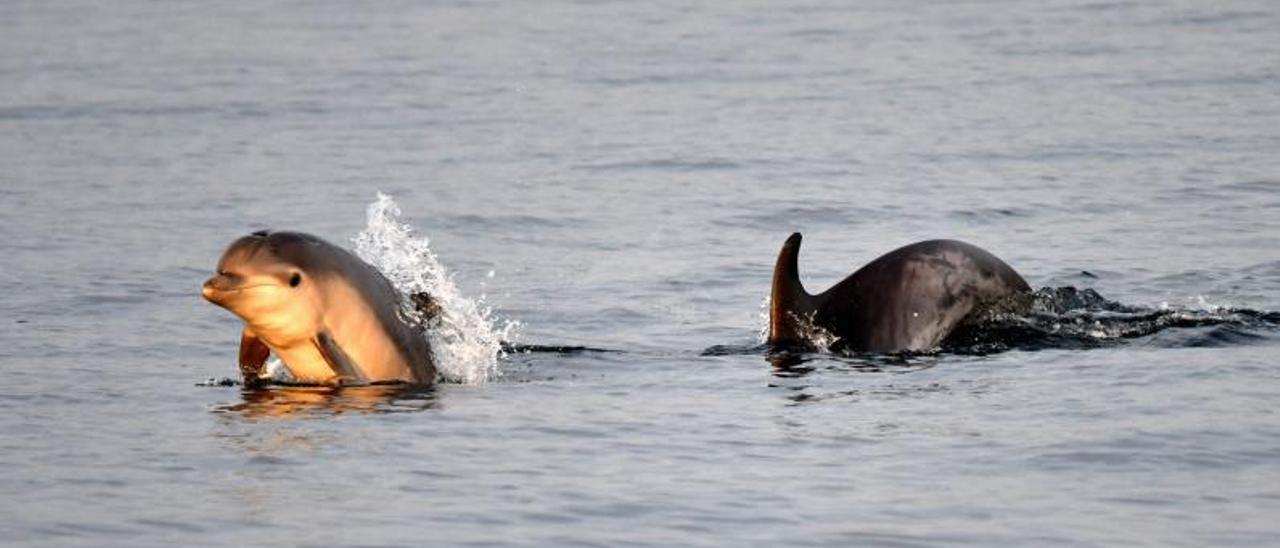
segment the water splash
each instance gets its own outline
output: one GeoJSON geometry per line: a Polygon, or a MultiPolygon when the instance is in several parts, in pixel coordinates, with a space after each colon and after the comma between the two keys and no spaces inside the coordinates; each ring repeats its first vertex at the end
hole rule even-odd
{"type": "Polygon", "coordinates": [[[1280,314],[1276,313],[1212,305],[1200,297],[1199,306],[1178,307],[1163,303],[1157,308],[1128,305],[1106,299],[1091,288],[1081,290],[1069,287],[1045,287],[1029,295],[1028,311],[1021,313],[997,312],[993,314],[980,314],[962,324],[943,344],[943,349],[951,352],[982,354],[1012,349],[1069,348],[1087,348],[1113,345],[1144,338],[1154,344],[1174,347],[1217,346],[1252,341],[1280,327],[1280,314]],[[1157,341],[1152,337],[1165,337],[1157,341]]]}
{"type": "MultiPolygon", "coordinates": [[[[839,341],[839,337],[816,323],[814,317],[816,313],[812,312],[805,316],[797,316],[788,312],[797,329],[797,334],[799,338],[815,348],[823,349],[831,347],[839,341]]],[[[771,327],[771,295],[766,295],[761,302],[757,319],[758,324],[757,337],[757,343],[761,345],[768,344],[771,327]]]]}
{"type": "Polygon", "coordinates": [[[757,319],[757,344],[764,344],[768,342],[771,324],[771,295],[766,294],[762,299],[759,308],[757,319]]]}
{"type": "Polygon", "coordinates": [[[379,269],[404,296],[427,292],[440,309],[439,316],[426,320],[406,298],[404,313],[427,326],[426,334],[433,352],[437,369],[447,381],[465,383],[482,383],[500,376],[499,360],[503,354],[502,341],[509,338],[518,327],[518,323],[496,319],[491,308],[485,305],[483,296],[477,299],[468,299],[458,290],[452,277],[429,248],[429,238],[415,234],[411,226],[400,220],[401,211],[390,196],[379,192],[375,201],[367,208],[365,228],[353,239],[354,251],[359,257],[379,269]]]}

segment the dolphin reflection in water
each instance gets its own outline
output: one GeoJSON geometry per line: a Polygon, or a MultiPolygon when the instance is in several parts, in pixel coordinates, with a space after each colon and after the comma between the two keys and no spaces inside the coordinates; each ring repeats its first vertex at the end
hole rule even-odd
{"type": "Polygon", "coordinates": [[[436,408],[438,403],[435,387],[403,384],[349,387],[309,386],[276,386],[269,389],[250,389],[242,391],[243,401],[216,407],[215,412],[250,418],[305,419],[347,414],[383,414],[420,412],[436,408]]]}

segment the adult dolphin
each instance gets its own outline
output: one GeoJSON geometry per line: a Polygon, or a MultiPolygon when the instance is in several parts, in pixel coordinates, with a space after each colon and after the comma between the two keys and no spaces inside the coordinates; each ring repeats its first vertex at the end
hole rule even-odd
{"type": "Polygon", "coordinates": [[[769,343],[776,346],[812,345],[823,340],[824,335],[835,337],[827,344],[844,350],[879,352],[935,350],[970,313],[1015,295],[1028,293],[1030,288],[1023,278],[1008,265],[987,251],[967,243],[951,240],[930,240],[907,245],[875,259],[823,293],[811,296],[802,286],[798,272],[798,257],[802,234],[794,233],[787,239],[777,259],[771,293],[769,343]]]}
{"type": "Polygon", "coordinates": [[[232,312],[245,322],[240,348],[240,368],[247,385],[259,385],[267,355],[275,352],[298,383],[338,385],[394,382],[432,384],[436,376],[430,347],[420,328],[402,313],[402,296],[378,270],[346,250],[305,233],[260,231],[238,239],[228,247],[217,266],[217,274],[203,284],[203,298],[232,312]]]}

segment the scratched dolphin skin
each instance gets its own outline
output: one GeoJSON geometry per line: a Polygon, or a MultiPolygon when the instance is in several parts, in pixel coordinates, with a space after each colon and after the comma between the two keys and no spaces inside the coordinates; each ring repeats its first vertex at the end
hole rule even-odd
{"type": "Polygon", "coordinates": [[[784,244],[776,262],[771,295],[769,342],[773,346],[813,345],[821,332],[834,337],[833,346],[843,350],[878,352],[923,351],[937,348],[967,316],[989,305],[1007,301],[1011,296],[1028,293],[1030,288],[1024,279],[1008,265],[987,251],[967,243],[951,240],[930,240],[907,245],[875,259],[826,291],[815,295],[808,293],[801,284],[798,272],[798,257],[802,236],[795,232],[784,244]]]}
{"type": "Polygon", "coordinates": [[[232,312],[245,322],[240,348],[240,368],[247,385],[261,384],[265,362],[271,352],[280,358],[295,381],[302,384],[348,385],[396,382],[431,385],[437,378],[430,347],[421,330],[402,314],[402,296],[379,271],[350,252],[314,236],[305,233],[260,231],[235,240],[219,260],[216,275],[203,283],[203,298],[232,312]]]}

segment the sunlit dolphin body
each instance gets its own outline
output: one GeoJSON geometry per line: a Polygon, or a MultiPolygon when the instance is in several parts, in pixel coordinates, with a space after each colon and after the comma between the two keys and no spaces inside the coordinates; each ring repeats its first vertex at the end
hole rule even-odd
{"type": "Polygon", "coordinates": [[[260,384],[266,359],[271,352],[279,357],[297,383],[337,385],[400,382],[418,384],[433,384],[436,374],[430,347],[421,330],[403,314],[401,293],[375,268],[349,252],[312,235],[300,233],[260,231],[233,241],[217,265],[217,274],[203,284],[203,297],[240,317],[245,324],[240,347],[240,367],[247,384],[260,384]]]}
{"type": "Polygon", "coordinates": [[[776,346],[811,345],[824,335],[833,337],[832,345],[844,350],[877,352],[922,351],[935,349],[974,311],[1031,290],[1025,280],[1008,265],[987,251],[967,243],[951,240],[932,240],[915,243],[890,252],[869,263],[823,293],[812,296],[802,287],[798,272],[798,255],[802,236],[795,232],[785,243],[776,261],[771,294],[769,343],[776,346]]]}

